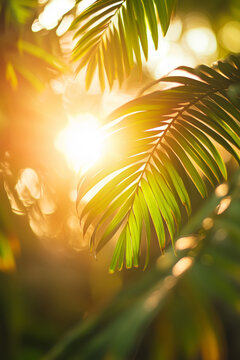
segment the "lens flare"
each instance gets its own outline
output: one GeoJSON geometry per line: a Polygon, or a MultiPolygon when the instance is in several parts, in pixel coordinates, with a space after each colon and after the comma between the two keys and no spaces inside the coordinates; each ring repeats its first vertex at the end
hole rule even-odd
{"type": "Polygon", "coordinates": [[[100,128],[97,118],[90,114],[83,114],[76,118],[70,118],[69,123],[57,136],[54,143],[57,150],[58,150],[64,154],[71,169],[78,173],[80,171],[83,173],[91,167],[100,159],[103,154],[105,134],[102,128],[100,128]]]}

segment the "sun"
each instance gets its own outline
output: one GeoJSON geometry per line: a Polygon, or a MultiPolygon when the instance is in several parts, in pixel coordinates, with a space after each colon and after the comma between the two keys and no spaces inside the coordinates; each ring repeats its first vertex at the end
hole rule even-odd
{"type": "Polygon", "coordinates": [[[103,154],[105,135],[104,131],[101,127],[97,118],[90,114],[82,114],[74,118],[70,117],[68,125],[57,135],[54,144],[57,150],[63,153],[67,160],[69,167],[76,172],[84,173],[98,161],[103,154]]]}

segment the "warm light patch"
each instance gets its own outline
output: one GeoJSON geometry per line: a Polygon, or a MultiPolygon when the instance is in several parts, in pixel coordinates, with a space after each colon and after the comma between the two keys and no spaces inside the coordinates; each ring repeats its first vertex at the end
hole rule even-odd
{"type": "Polygon", "coordinates": [[[214,223],[213,219],[209,217],[205,218],[202,222],[202,225],[205,230],[209,230],[213,227],[214,223]]]}
{"type": "Polygon", "coordinates": [[[186,36],[185,34],[186,41],[189,47],[198,55],[202,55],[206,56],[211,55],[215,53],[217,49],[217,44],[214,32],[209,28],[207,27],[199,27],[197,28],[193,28],[187,31],[186,36]]]}
{"type": "Polygon", "coordinates": [[[76,118],[70,118],[69,123],[57,136],[55,142],[55,147],[64,154],[67,160],[69,165],[74,171],[79,172],[79,171],[84,172],[95,164],[100,158],[103,152],[105,135],[103,129],[100,128],[97,119],[93,115],[89,114],[83,114],[76,118]]]}
{"type": "Polygon", "coordinates": [[[182,47],[181,43],[182,25],[182,21],[179,19],[175,19],[171,24],[168,31],[166,37],[159,36],[158,49],[156,50],[151,37],[150,31],[148,31],[148,60],[144,64],[155,78],[157,79],[167,74],[176,68],[181,65],[195,66],[195,61],[190,51],[182,47]]]}
{"type": "Polygon", "coordinates": [[[61,36],[66,33],[71,24],[74,19],[74,16],[72,15],[67,15],[65,16],[64,16],[61,22],[56,31],[57,36],[61,36]]]}
{"type": "Polygon", "coordinates": [[[25,168],[27,169],[22,170],[21,174],[15,187],[15,189],[17,193],[20,200],[22,201],[23,205],[27,207],[33,205],[36,201],[40,199],[41,195],[41,188],[38,175],[34,170],[30,168],[25,168]]]}
{"type": "Polygon", "coordinates": [[[43,27],[40,23],[38,19],[35,19],[33,23],[32,24],[31,28],[33,32],[37,32],[42,30],[43,28],[43,27]]]}
{"type": "Polygon", "coordinates": [[[38,19],[41,26],[46,29],[50,30],[57,26],[59,21],[62,17],[65,14],[73,8],[75,4],[75,0],[60,0],[62,1],[56,0],[51,0],[44,8],[43,12],[40,14],[38,19]]]}
{"type": "Polygon", "coordinates": [[[240,22],[236,21],[229,21],[221,28],[218,35],[220,41],[225,48],[232,52],[236,52],[236,53],[240,52],[240,40],[239,42],[240,36],[240,22]]]}
{"type": "Polygon", "coordinates": [[[172,272],[173,276],[177,277],[181,275],[191,267],[193,263],[193,258],[189,257],[182,257],[174,266],[172,272]]]}
{"type": "Polygon", "coordinates": [[[227,211],[227,209],[231,203],[231,197],[229,196],[225,198],[221,200],[221,201],[217,210],[217,214],[219,215],[223,213],[226,209],[227,211]]]}
{"type": "Polygon", "coordinates": [[[74,204],[77,200],[77,190],[72,190],[69,194],[69,198],[74,204]]]}
{"type": "Polygon", "coordinates": [[[185,250],[189,248],[194,248],[197,244],[197,240],[198,240],[196,236],[186,236],[188,237],[183,237],[177,240],[176,245],[175,244],[176,249],[182,251],[180,250],[185,250]]]}
{"type": "Polygon", "coordinates": [[[229,190],[229,188],[227,184],[225,183],[220,185],[216,188],[215,193],[217,197],[221,197],[226,196],[229,190]]]}

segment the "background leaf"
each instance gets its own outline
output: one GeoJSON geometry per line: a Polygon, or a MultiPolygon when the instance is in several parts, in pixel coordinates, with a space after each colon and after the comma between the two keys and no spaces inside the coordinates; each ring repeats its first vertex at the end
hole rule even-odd
{"type": "Polygon", "coordinates": [[[73,38],[79,39],[75,46],[73,53],[73,60],[80,61],[78,72],[87,65],[86,74],[86,88],[88,89],[91,84],[94,73],[97,67],[100,75],[100,79],[101,89],[104,90],[106,79],[111,89],[113,84],[114,80],[118,80],[120,86],[124,78],[128,76],[134,65],[135,59],[140,71],[142,67],[142,50],[146,61],[148,58],[148,36],[147,29],[149,29],[152,38],[156,49],[158,48],[158,40],[159,34],[158,23],[160,23],[164,36],[167,31],[172,13],[173,13],[176,1],[170,0],[161,1],[145,0],[101,0],[96,1],[81,13],[72,23],[70,30],[77,29],[73,38]],[[92,65],[97,57],[98,59],[98,64],[92,65]]]}

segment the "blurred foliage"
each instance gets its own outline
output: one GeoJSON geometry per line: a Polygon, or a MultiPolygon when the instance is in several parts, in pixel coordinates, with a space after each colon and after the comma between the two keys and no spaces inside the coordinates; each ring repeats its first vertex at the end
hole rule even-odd
{"type": "Polygon", "coordinates": [[[52,49],[48,47],[47,43],[39,42],[32,32],[29,32],[29,26],[37,12],[38,1],[34,0],[11,0],[9,1],[1,0],[0,13],[0,41],[1,51],[0,60],[1,68],[0,77],[2,86],[0,92],[6,92],[5,96],[9,96],[8,87],[9,82],[12,91],[17,90],[18,84],[22,77],[38,90],[42,90],[52,71],[55,70],[55,76],[60,71],[66,70],[66,65],[58,57],[53,55],[52,49]],[[36,67],[39,73],[36,76],[36,67]]]}
{"type": "Polygon", "coordinates": [[[239,14],[240,6],[238,1],[236,0],[231,0],[227,1],[223,0],[218,0],[210,1],[204,0],[200,2],[197,0],[183,0],[178,3],[178,9],[185,12],[190,10],[191,11],[197,11],[209,14],[211,16],[210,20],[214,22],[219,17],[223,14],[225,14],[225,16],[232,16],[236,18],[237,19],[239,19],[239,14]]]}

